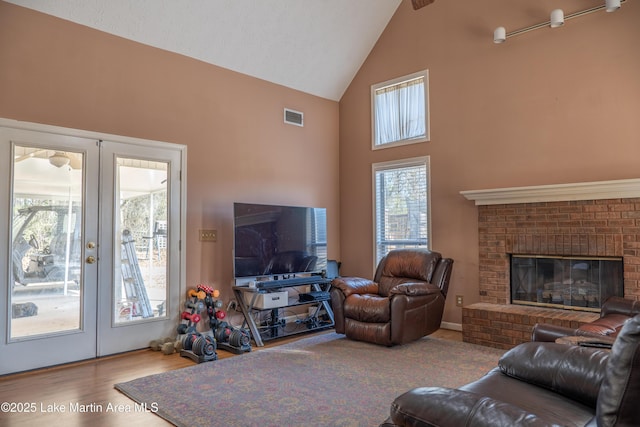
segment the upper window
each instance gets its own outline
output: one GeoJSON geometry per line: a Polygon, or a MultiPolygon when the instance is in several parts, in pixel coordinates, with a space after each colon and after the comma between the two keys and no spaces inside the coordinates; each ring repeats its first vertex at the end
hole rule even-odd
{"type": "Polygon", "coordinates": [[[372,149],[429,141],[428,98],[428,71],[425,70],[414,74],[371,86],[372,118],[372,149]]]}
{"type": "Polygon", "coordinates": [[[374,211],[375,221],[375,266],[391,249],[410,248],[429,248],[430,242],[428,176],[429,178],[429,157],[420,157],[416,158],[373,164],[374,211]]]}

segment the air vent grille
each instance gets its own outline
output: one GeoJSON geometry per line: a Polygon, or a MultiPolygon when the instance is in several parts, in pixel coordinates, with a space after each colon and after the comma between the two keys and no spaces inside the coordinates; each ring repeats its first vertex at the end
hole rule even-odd
{"type": "Polygon", "coordinates": [[[284,122],[290,124],[303,127],[302,126],[304,125],[303,113],[301,112],[285,108],[284,111],[284,122]]]}

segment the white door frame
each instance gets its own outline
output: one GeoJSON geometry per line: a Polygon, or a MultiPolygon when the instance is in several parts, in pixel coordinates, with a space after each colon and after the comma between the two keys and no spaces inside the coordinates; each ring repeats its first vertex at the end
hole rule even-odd
{"type": "MultiPolygon", "coordinates": [[[[18,134],[22,131],[45,133],[56,144],[69,145],[76,138],[97,141],[108,141],[120,146],[129,146],[132,150],[150,153],[152,158],[154,148],[172,150],[178,153],[180,166],[173,171],[179,175],[171,178],[179,188],[180,200],[173,213],[177,218],[173,230],[172,276],[177,282],[172,282],[167,301],[167,316],[161,320],[143,322],[127,332],[118,327],[120,333],[136,335],[140,338],[123,340],[122,345],[102,345],[100,334],[108,335],[104,330],[106,318],[103,312],[107,311],[110,317],[111,311],[100,307],[105,306],[100,295],[104,288],[112,289],[111,283],[100,283],[107,276],[100,272],[108,268],[113,254],[106,251],[113,245],[113,237],[106,239],[103,233],[114,228],[100,226],[98,242],[103,241],[98,248],[98,263],[90,265],[85,263],[86,273],[97,277],[97,286],[85,290],[84,307],[85,318],[80,331],[85,337],[78,337],[71,333],[52,337],[30,339],[18,344],[26,344],[24,350],[47,354],[37,366],[30,362],[17,362],[15,357],[7,356],[7,346],[17,344],[10,341],[9,330],[11,318],[11,308],[6,301],[0,310],[0,375],[80,360],[146,347],[151,339],[174,334],[179,320],[179,296],[186,288],[186,252],[181,241],[186,229],[186,146],[162,142],[80,130],[0,118],[0,126],[18,134]],[[53,340],[56,349],[48,348],[41,340],[53,340]],[[95,315],[87,316],[87,310],[93,310],[95,315]],[[65,337],[72,339],[72,343],[63,342],[65,337]],[[82,350],[78,349],[78,342],[82,342],[82,350]]],[[[3,209],[0,214],[0,240],[8,243],[0,245],[0,260],[9,260],[11,246],[9,209],[3,209]]],[[[5,278],[4,283],[0,283],[0,291],[10,297],[10,264],[0,268],[0,276],[5,278]]],[[[100,189],[102,185],[97,181],[102,178],[104,170],[97,164],[86,164],[86,170],[101,171],[94,174],[96,180],[85,183],[100,189]]],[[[97,203],[93,206],[86,206],[86,215],[105,221],[104,215],[99,215],[97,203]]],[[[6,202],[10,196],[10,181],[6,180],[0,194],[6,202]]],[[[0,164],[5,166],[3,174],[9,174],[11,169],[6,167],[14,161],[8,155],[0,160],[0,164]]],[[[83,234],[83,245],[96,237],[83,234]]],[[[9,152],[3,149],[2,158],[9,152]]],[[[17,141],[29,141],[19,137],[17,141]]],[[[79,148],[69,146],[70,151],[79,148]]],[[[88,255],[85,248],[83,259],[88,255]]],[[[109,319],[108,326],[113,325],[109,319]]]]}
{"type": "Polygon", "coordinates": [[[181,287],[169,285],[179,281],[183,264],[173,261],[173,254],[184,254],[180,249],[181,227],[172,226],[184,217],[180,196],[185,194],[184,189],[180,190],[182,183],[182,162],[184,157],[182,148],[172,145],[151,143],[125,143],[103,140],[101,167],[101,208],[99,257],[106,259],[113,259],[116,246],[120,245],[121,237],[113,221],[118,206],[114,206],[117,177],[115,173],[117,157],[168,163],[167,180],[168,207],[172,208],[168,212],[169,223],[167,239],[167,285],[166,316],[160,319],[155,317],[149,319],[117,324],[114,318],[114,309],[112,305],[114,300],[113,283],[118,282],[120,276],[115,274],[112,262],[99,262],[98,275],[98,300],[111,303],[98,303],[97,355],[101,356],[147,347],[151,340],[169,336],[176,337],[180,313],[179,306],[181,287]]]}
{"type": "Polygon", "coordinates": [[[96,240],[98,236],[98,201],[97,194],[91,194],[90,188],[98,188],[98,175],[84,175],[82,179],[82,238],[80,242],[81,249],[79,257],[82,264],[78,307],[79,323],[77,328],[65,329],[48,333],[38,333],[37,329],[33,330],[34,335],[12,337],[11,329],[14,325],[12,315],[13,288],[12,259],[13,252],[12,231],[12,204],[14,160],[8,153],[12,153],[15,145],[82,153],[83,157],[83,172],[90,168],[98,168],[99,152],[94,139],[3,127],[0,130],[2,142],[2,160],[1,181],[5,183],[0,189],[0,198],[4,206],[0,211],[0,241],[4,243],[0,244],[0,277],[4,278],[0,284],[0,288],[3,295],[0,313],[0,374],[4,374],[73,361],[95,357],[96,327],[96,314],[87,309],[97,301],[97,265],[84,262],[85,258],[96,253],[86,248],[86,242],[96,240]]]}

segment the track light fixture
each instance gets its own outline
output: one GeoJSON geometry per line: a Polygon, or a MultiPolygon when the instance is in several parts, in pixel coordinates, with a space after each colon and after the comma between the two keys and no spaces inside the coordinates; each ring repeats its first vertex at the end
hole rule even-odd
{"type": "Polygon", "coordinates": [[[550,24],[549,24],[551,28],[556,28],[561,26],[564,25],[564,13],[562,9],[556,9],[551,12],[550,17],[550,24]]]}
{"type": "Polygon", "coordinates": [[[605,10],[607,12],[613,12],[619,9],[626,0],[606,0],[603,5],[577,12],[575,12],[565,16],[562,9],[556,9],[551,12],[549,21],[524,28],[507,33],[505,27],[497,27],[494,32],[494,43],[498,44],[505,42],[507,38],[527,32],[548,26],[552,28],[556,28],[564,25],[565,20],[567,20],[601,10],[605,10]]]}
{"type": "MultiPolygon", "coordinates": [[[[621,0],[606,0],[606,10],[607,12],[611,12],[615,11],[621,7],[621,1],[621,0]]],[[[627,0],[623,0],[622,1],[626,1],[627,0]]]]}

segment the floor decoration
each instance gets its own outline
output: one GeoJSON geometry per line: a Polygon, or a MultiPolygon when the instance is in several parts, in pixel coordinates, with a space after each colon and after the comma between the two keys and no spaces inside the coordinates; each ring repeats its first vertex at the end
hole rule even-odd
{"type": "Polygon", "coordinates": [[[240,426],[376,426],[387,418],[391,402],[398,395],[416,386],[433,386],[456,387],[478,378],[494,367],[504,351],[472,344],[427,337],[409,344],[390,348],[346,339],[341,335],[329,332],[289,343],[182,369],[145,377],[114,385],[117,389],[135,401],[157,409],[156,414],[179,427],[240,426]]]}

